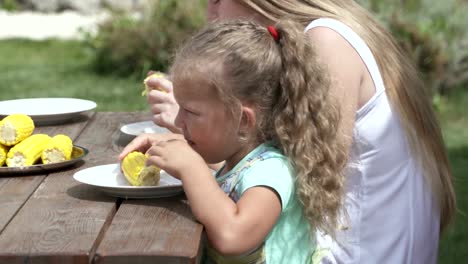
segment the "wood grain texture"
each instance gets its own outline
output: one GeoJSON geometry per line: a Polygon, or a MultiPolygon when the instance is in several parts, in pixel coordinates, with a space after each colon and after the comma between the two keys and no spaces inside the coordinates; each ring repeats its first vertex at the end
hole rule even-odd
{"type": "Polygon", "coordinates": [[[104,195],[92,187],[77,183],[72,177],[75,172],[86,167],[116,162],[119,150],[114,141],[121,123],[131,122],[140,115],[137,114],[96,113],[74,143],[90,150],[82,165],[70,169],[48,175],[7,226],[0,235],[0,263],[90,263],[94,251],[116,211],[117,205],[117,199],[104,195]]]}
{"type": "MultiPolygon", "coordinates": [[[[32,176],[16,175],[11,176],[1,175],[0,180],[0,234],[5,227],[12,218],[31,195],[34,191],[45,178],[45,174],[37,174],[32,176]]],[[[52,136],[58,133],[64,133],[70,136],[74,140],[78,137],[87,123],[87,119],[81,119],[74,122],[59,127],[55,126],[36,127],[33,133],[44,133],[52,136]]],[[[90,113],[89,116],[92,117],[94,113],[90,113]]]]}
{"type": "Polygon", "coordinates": [[[43,264],[92,263],[199,263],[201,246],[202,226],[194,220],[184,197],[178,197],[149,200],[123,200],[110,197],[93,187],[76,182],[72,177],[75,172],[89,167],[118,162],[117,156],[131,138],[122,135],[119,127],[130,123],[150,120],[151,116],[147,113],[104,113],[98,112],[89,120],[79,120],[75,122],[58,126],[40,127],[37,132],[52,135],[59,133],[66,133],[75,139],[74,143],[88,149],[89,153],[82,162],[68,168],[45,175],[27,175],[20,177],[8,177],[0,178],[0,226],[0,264],[21,263],[43,264]]]}
{"type": "Polygon", "coordinates": [[[199,260],[203,227],[193,219],[190,209],[183,196],[169,198],[148,200],[124,200],[121,205],[102,241],[96,252],[96,263],[102,264],[113,263],[130,263],[125,261],[131,259],[137,261],[132,263],[197,263],[199,260]]]}

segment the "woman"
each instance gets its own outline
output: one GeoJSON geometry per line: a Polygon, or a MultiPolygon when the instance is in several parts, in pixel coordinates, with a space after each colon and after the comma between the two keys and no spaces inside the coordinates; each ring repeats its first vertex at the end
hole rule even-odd
{"type": "MultiPolygon", "coordinates": [[[[324,234],[317,235],[317,243],[324,253],[323,263],[436,263],[440,233],[450,222],[454,215],[456,205],[449,164],[439,126],[428,95],[414,67],[401,51],[390,34],[373,19],[369,13],[352,0],[210,0],[208,7],[208,20],[243,18],[253,19],[267,26],[283,18],[292,19],[302,24],[321,61],[328,69],[333,81],[332,94],[339,100],[341,108],[341,131],[348,140],[349,163],[346,173],[346,191],[345,202],[341,219],[342,225],[335,240],[324,234]]],[[[148,98],[156,123],[177,132],[174,122],[178,107],[173,97],[171,84],[168,80],[153,78],[147,83],[152,87],[160,86],[169,93],[150,91],[148,98]]],[[[144,140],[139,139],[131,145],[135,148],[144,140]]]]}

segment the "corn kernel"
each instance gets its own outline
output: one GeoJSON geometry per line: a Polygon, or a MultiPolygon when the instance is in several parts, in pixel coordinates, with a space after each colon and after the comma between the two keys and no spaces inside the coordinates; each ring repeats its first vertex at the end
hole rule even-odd
{"type": "Polygon", "coordinates": [[[11,148],[8,153],[6,162],[8,167],[17,167],[34,165],[40,158],[43,151],[51,138],[45,134],[34,134],[23,140],[11,148]]]}
{"type": "Polygon", "coordinates": [[[8,147],[1,144],[0,145],[0,166],[3,166],[6,160],[8,151],[8,147]]]}
{"type": "Polygon", "coordinates": [[[35,127],[33,120],[29,116],[22,114],[13,114],[6,117],[0,121],[0,143],[7,146],[12,146],[20,142],[31,135],[35,127]]]}
{"type": "Polygon", "coordinates": [[[71,139],[68,135],[60,134],[55,136],[50,140],[42,153],[41,157],[43,164],[55,163],[70,160],[73,148],[73,144],[71,139]]]}
{"type": "Polygon", "coordinates": [[[154,165],[146,166],[147,156],[140,152],[135,151],[128,154],[123,160],[121,166],[125,177],[129,183],[133,186],[154,186],[159,185],[160,177],[160,169],[154,165]]]}

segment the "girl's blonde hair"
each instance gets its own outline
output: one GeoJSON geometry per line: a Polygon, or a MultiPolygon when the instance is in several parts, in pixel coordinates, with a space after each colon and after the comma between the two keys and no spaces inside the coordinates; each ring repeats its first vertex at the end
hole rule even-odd
{"type": "Polygon", "coordinates": [[[275,39],[264,26],[248,21],[231,21],[211,24],[195,36],[178,52],[172,68],[175,84],[180,80],[200,80],[212,87],[226,104],[228,112],[233,114],[237,121],[241,118],[240,105],[249,105],[255,109],[256,117],[256,134],[248,138],[257,143],[271,141],[288,157],[296,173],[296,184],[298,197],[304,205],[304,212],[310,224],[332,235],[337,226],[339,210],[342,206],[344,170],[347,156],[341,139],[337,137],[340,120],[338,108],[329,95],[330,83],[327,73],[316,60],[316,55],[307,37],[303,32],[300,25],[287,21],[279,22],[276,28],[280,39],[275,39]]]}
{"type": "Polygon", "coordinates": [[[456,208],[456,203],[450,167],[440,128],[435,114],[431,104],[430,95],[424,86],[414,66],[396,43],[390,33],[377,23],[368,12],[353,0],[238,0],[272,21],[277,21],[281,19],[289,19],[301,23],[303,28],[312,21],[319,18],[331,18],[339,20],[353,29],[367,44],[375,56],[384,80],[388,97],[393,108],[398,111],[403,126],[406,132],[407,139],[412,150],[425,172],[425,179],[431,188],[440,209],[441,220],[440,229],[442,230],[452,221],[456,208]]]}

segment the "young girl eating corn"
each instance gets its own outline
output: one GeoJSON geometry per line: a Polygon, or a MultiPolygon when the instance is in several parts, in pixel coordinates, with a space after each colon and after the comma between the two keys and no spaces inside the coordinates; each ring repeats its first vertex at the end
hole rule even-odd
{"type": "Polygon", "coordinates": [[[183,138],[176,135],[142,135],[127,146],[121,154],[121,158],[137,147],[149,155],[148,162],[159,167],[181,180],[194,216],[204,225],[208,240],[206,252],[206,263],[309,263],[319,257],[315,249],[314,232],[315,228],[333,235],[337,225],[337,217],[341,202],[343,187],[342,170],[346,162],[346,156],[338,136],[339,113],[329,94],[330,83],[324,68],[314,60],[315,53],[306,36],[298,26],[290,22],[283,22],[274,27],[265,27],[253,22],[231,21],[211,24],[191,39],[177,54],[172,68],[175,99],[180,107],[175,122],[183,131],[183,138]],[[214,177],[207,165],[225,161],[214,177]]]}

